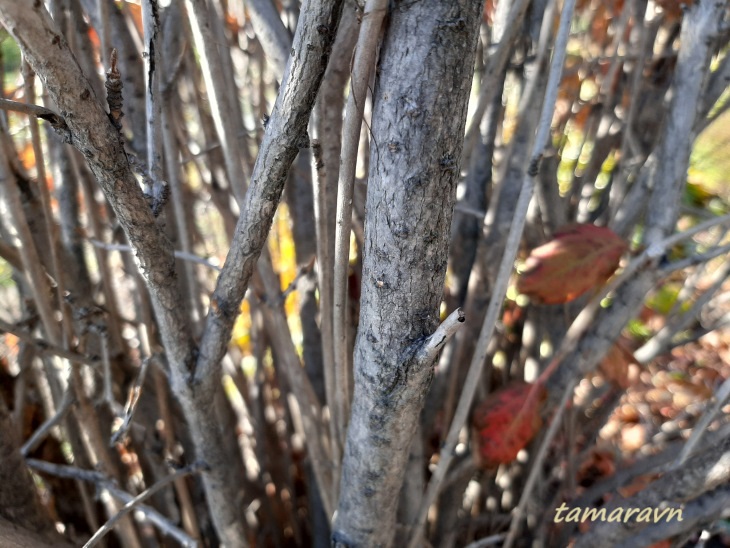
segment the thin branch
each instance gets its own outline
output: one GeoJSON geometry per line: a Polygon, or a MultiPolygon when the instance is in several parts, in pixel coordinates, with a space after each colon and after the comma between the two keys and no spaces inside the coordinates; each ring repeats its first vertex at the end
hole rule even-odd
{"type": "Polygon", "coordinates": [[[334,406],[334,419],[337,425],[338,443],[344,445],[350,406],[351,359],[347,337],[349,324],[347,320],[348,304],[348,277],[353,195],[358,149],[370,74],[374,65],[379,35],[389,0],[368,0],[364,8],[363,20],[355,48],[349,96],[346,104],[342,138],[337,198],[334,269],[333,320],[333,329],[336,401],[328,403],[334,406]]]}
{"type": "MultiPolygon", "coordinates": [[[[724,485],[691,501],[683,502],[682,507],[681,520],[677,519],[657,522],[651,524],[642,531],[631,538],[631,543],[635,546],[652,546],[661,545],[662,540],[679,537],[682,533],[689,533],[691,537],[695,537],[696,533],[711,526],[716,521],[730,518],[730,509],[727,504],[730,499],[730,485],[724,485]]],[[[687,541],[679,541],[673,546],[687,546],[687,541]]],[[[703,543],[699,543],[694,546],[701,547],[703,543]]],[[[726,525],[721,529],[726,533],[726,525]]]]}
{"type": "MultiPolygon", "coordinates": [[[[216,271],[220,272],[222,269],[218,266],[212,263],[207,259],[194,254],[176,250],[174,252],[174,256],[179,259],[199,264],[216,271]]],[[[123,244],[109,244],[95,239],[89,238],[89,242],[96,247],[111,251],[117,251],[129,253],[133,252],[133,250],[130,246],[123,244]]]]}
{"type": "Polygon", "coordinates": [[[730,398],[730,378],[725,380],[715,393],[714,397],[714,401],[711,407],[705,410],[700,420],[694,427],[691,435],[673,464],[672,468],[675,469],[683,465],[691,455],[712,422],[718,415],[723,407],[730,398]]]}
{"type": "Polygon", "coordinates": [[[646,364],[665,351],[671,345],[671,341],[674,336],[688,327],[710,301],[718,290],[724,285],[730,272],[730,262],[726,261],[712,276],[712,284],[699,296],[688,310],[680,315],[670,319],[663,328],[659,331],[641,347],[634,352],[634,356],[640,365],[646,364]]]}
{"type": "Polygon", "coordinates": [[[25,459],[26,465],[35,470],[50,475],[61,478],[78,480],[100,484],[110,481],[104,473],[94,470],[86,470],[71,466],[51,463],[42,460],[34,459],[25,459]]]}
{"type": "Polygon", "coordinates": [[[570,26],[575,5],[575,0],[566,0],[563,7],[548,80],[547,89],[529,166],[517,204],[492,294],[473,358],[469,368],[460,399],[445,442],[440,452],[441,456],[437,467],[428,485],[420,511],[414,534],[409,544],[409,548],[415,548],[419,545],[430,506],[435,501],[454,455],[460,432],[467,420],[483,369],[489,344],[502,306],[525,224],[528,209],[534,189],[534,178],[537,174],[539,162],[547,142],[559,84],[564,62],[570,26]]]}
{"type": "Polygon", "coordinates": [[[15,247],[1,240],[0,241],[0,257],[18,271],[21,272],[23,271],[22,261],[19,253],[15,247]]]}
{"type": "Polygon", "coordinates": [[[275,77],[279,80],[284,73],[291,44],[291,37],[280,16],[271,0],[247,0],[246,5],[254,32],[262,47],[267,59],[273,70],[275,77]]]}
{"type": "Polygon", "coordinates": [[[300,265],[297,270],[297,273],[294,278],[289,284],[281,293],[278,304],[283,305],[289,295],[295,291],[296,291],[302,279],[303,278],[310,274],[313,268],[316,257],[313,255],[309,263],[304,265],[300,265]]]}
{"type": "Polygon", "coordinates": [[[673,262],[670,263],[660,269],[661,273],[666,276],[676,271],[706,263],[724,254],[730,253],[730,244],[714,247],[704,253],[691,255],[685,259],[673,262]]]}
{"type": "Polygon", "coordinates": [[[268,253],[263,252],[258,262],[258,270],[265,289],[267,299],[275,304],[261,308],[275,347],[280,351],[285,375],[301,412],[302,424],[315,478],[319,487],[324,509],[330,518],[333,514],[336,502],[334,494],[334,478],[333,473],[337,468],[328,456],[323,442],[324,438],[321,418],[321,405],[302,366],[292,340],[282,302],[276,298],[280,295],[278,279],[274,272],[268,253]]]}
{"type": "Polygon", "coordinates": [[[245,199],[241,205],[241,212],[224,266],[211,299],[211,311],[208,316],[194,376],[196,380],[216,378],[232,329],[258,257],[264,245],[292,162],[300,146],[305,144],[307,122],[327,63],[329,50],[336,32],[343,1],[312,0],[300,16],[287,71],[264,135],[245,199]]]}
{"type": "Polygon", "coordinates": [[[506,535],[504,533],[487,536],[477,540],[467,545],[466,548],[485,548],[489,546],[493,546],[498,544],[504,540],[506,535]]]}
{"type": "MultiPolygon", "coordinates": [[[[333,414],[337,398],[336,394],[334,345],[333,302],[334,291],[333,286],[334,264],[330,226],[329,201],[330,197],[327,192],[327,177],[322,146],[318,140],[313,139],[311,144],[312,154],[314,209],[317,239],[317,270],[319,293],[320,326],[322,350],[322,361],[326,400],[330,414],[329,425],[331,456],[334,466],[334,486],[338,481],[342,450],[342,443],[339,439],[337,422],[333,414]]],[[[317,126],[317,109],[313,113],[315,121],[312,125],[317,126]]]]}
{"type": "Polygon", "coordinates": [[[125,436],[129,429],[133,417],[140,399],[142,388],[150,362],[157,357],[153,355],[148,357],[143,360],[140,369],[133,385],[130,389],[127,401],[124,410],[124,418],[122,424],[112,436],[110,443],[112,445],[116,444],[125,436]]]}
{"type": "Polygon", "coordinates": [[[243,154],[233,123],[233,118],[228,115],[232,110],[231,102],[238,99],[231,96],[223,84],[226,80],[223,70],[223,65],[217,42],[214,36],[207,2],[203,0],[186,0],[185,4],[190,21],[195,47],[200,58],[200,63],[210,104],[211,113],[221,146],[224,158],[226,176],[232,192],[239,204],[243,204],[244,195],[246,191],[246,178],[241,161],[243,154]]]}
{"type": "Polygon", "coordinates": [[[142,502],[150,497],[164,487],[178,479],[191,474],[197,473],[205,469],[205,465],[201,463],[194,463],[186,467],[180,469],[162,479],[135,497],[130,500],[91,537],[84,546],[84,548],[91,548],[97,545],[102,538],[110,531],[116,523],[142,502]]]}

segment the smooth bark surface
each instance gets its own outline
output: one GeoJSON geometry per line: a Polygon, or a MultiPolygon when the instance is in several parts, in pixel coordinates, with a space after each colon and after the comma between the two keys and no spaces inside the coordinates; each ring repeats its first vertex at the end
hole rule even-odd
{"type": "Polygon", "coordinates": [[[340,502],[332,539],[336,546],[388,546],[393,542],[397,501],[413,435],[432,375],[433,357],[420,361],[417,356],[426,339],[436,328],[446,266],[446,255],[462,146],[468,94],[471,80],[481,1],[427,1],[394,7],[380,55],[379,76],[375,91],[364,254],[360,323],[354,357],[355,392],[343,464],[340,502]]]}

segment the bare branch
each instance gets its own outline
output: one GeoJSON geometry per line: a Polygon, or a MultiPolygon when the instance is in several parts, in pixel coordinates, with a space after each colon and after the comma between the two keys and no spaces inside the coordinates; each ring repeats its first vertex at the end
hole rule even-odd
{"type": "Polygon", "coordinates": [[[241,206],[241,212],[228,255],[211,300],[211,307],[202,341],[195,376],[197,380],[214,378],[226,349],[240,304],[248,286],[257,259],[265,242],[290,166],[301,145],[305,144],[306,127],[315,96],[325,70],[328,56],[336,32],[343,0],[332,2],[313,0],[301,14],[292,49],[294,53],[291,58],[255,164],[250,187],[241,206]]]}
{"type": "Polygon", "coordinates": [[[277,78],[280,79],[284,73],[292,41],[289,32],[284,25],[271,0],[248,0],[246,4],[254,31],[277,78]]]}
{"type": "MultiPolygon", "coordinates": [[[[126,504],[136,499],[132,495],[120,489],[103,473],[96,471],[86,470],[71,466],[54,464],[34,459],[26,459],[25,462],[27,466],[42,473],[58,477],[90,482],[106,490],[114,497],[126,504]]],[[[198,545],[194,539],[174,525],[165,517],[151,507],[136,503],[134,508],[142,513],[164,534],[173,538],[183,546],[193,548],[198,545]]]]}
{"type": "MultiPolygon", "coordinates": [[[[216,271],[220,272],[222,268],[212,263],[207,259],[191,253],[174,250],[174,256],[179,259],[199,264],[216,271]]],[[[129,246],[124,244],[108,244],[95,239],[89,238],[89,242],[96,247],[112,251],[118,251],[132,253],[133,249],[129,246]]]]}
{"type": "Polygon", "coordinates": [[[338,443],[344,445],[350,407],[351,359],[347,338],[348,324],[347,317],[348,301],[347,297],[353,194],[357,156],[368,85],[375,60],[378,40],[388,0],[368,0],[364,8],[363,21],[355,48],[349,96],[346,104],[345,117],[342,134],[342,143],[338,183],[333,284],[333,325],[335,402],[329,402],[334,410],[334,419],[337,425],[338,443]]]}
{"type": "Polygon", "coordinates": [[[206,467],[200,463],[195,463],[186,467],[182,468],[167,476],[130,500],[111,518],[85,543],[84,548],[91,548],[97,545],[104,536],[110,531],[117,522],[134,509],[142,502],[150,497],[158,491],[176,480],[191,474],[198,473],[206,467]]]}

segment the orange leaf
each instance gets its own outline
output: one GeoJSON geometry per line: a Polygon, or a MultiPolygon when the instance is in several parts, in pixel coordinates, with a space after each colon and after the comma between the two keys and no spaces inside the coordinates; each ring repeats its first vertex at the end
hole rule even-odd
{"type": "Polygon", "coordinates": [[[480,464],[486,468],[493,468],[501,464],[512,462],[520,451],[531,441],[542,426],[541,407],[547,396],[546,390],[542,384],[534,384],[523,382],[516,382],[505,387],[492,394],[476,408],[472,419],[480,464]]]}
{"type": "Polygon", "coordinates": [[[36,163],[35,155],[33,147],[31,143],[27,142],[25,146],[20,150],[18,154],[20,158],[22,164],[25,169],[29,170],[34,168],[36,163]]]}
{"type": "Polygon", "coordinates": [[[553,240],[533,250],[527,260],[525,272],[520,276],[517,286],[518,291],[529,296],[534,302],[546,304],[561,304],[574,300],[589,291],[602,285],[614,272],[618,266],[621,256],[627,248],[626,243],[609,229],[587,224],[583,225],[576,224],[565,227],[555,234],[553,240]]]}

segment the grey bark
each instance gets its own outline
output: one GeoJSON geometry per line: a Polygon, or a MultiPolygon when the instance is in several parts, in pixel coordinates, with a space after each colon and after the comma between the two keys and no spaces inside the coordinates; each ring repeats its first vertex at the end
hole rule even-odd
{"type": "Polygon", "coordinates": [[[395,530],[396,508],[413,434],[432,375],[433,358],[419,359],[424,341],[436,328],[445,273],[447,248],[462,146],[468,93],[470,87],[482,2],[471,0],[451,1],[433,0],[394,7],[380,55],[379,77],[374,94],[373,133],[368,191],[360,323],[354,358],[355,393],[344,458],[339,508],[333,531],[333,543],[337,546],[391,546],[395,530]]]}

